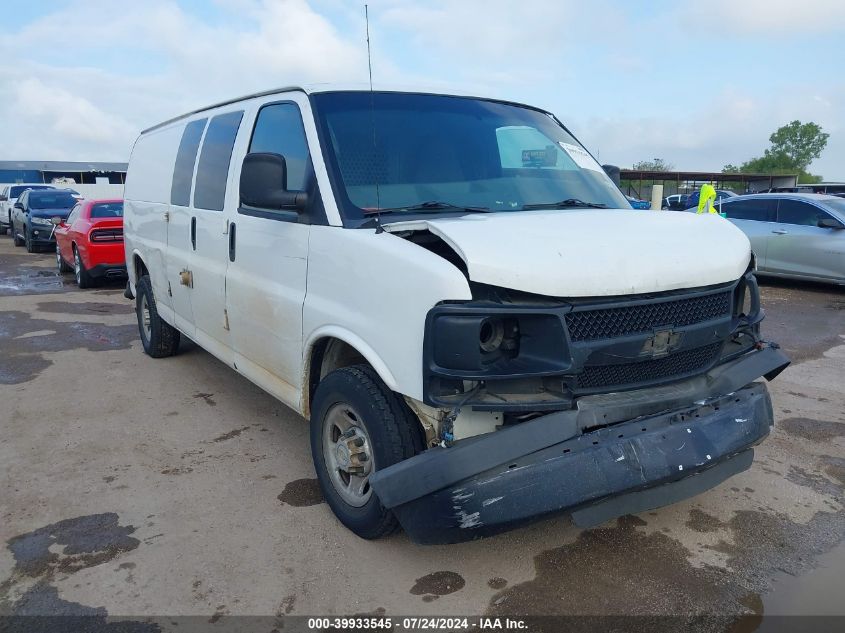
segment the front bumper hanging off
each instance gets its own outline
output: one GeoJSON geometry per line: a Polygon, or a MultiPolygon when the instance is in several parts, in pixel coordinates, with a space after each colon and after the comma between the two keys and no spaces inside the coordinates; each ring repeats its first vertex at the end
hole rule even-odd
{"type": "Polygon", "coordinates": [[[373,474],[369,481],[385,507],[391,508],[410,537],[421,544],[457,542],[495,533],[552,512],[570,512],[580,526],[594,525],[620,515],[642,511],[672,503],[707,490],[751,466],[754,446],[766,437],[773,422],[771,402],[765,384],[752,382],[762,376],[771,379],[789,364],[788,358],[775,348],[767,347],[715,368],[703,376],[672,385],[582,398],[577,410],[552,413],[499,431],[464,440],[449,448],[435,448],[373,474]]]}

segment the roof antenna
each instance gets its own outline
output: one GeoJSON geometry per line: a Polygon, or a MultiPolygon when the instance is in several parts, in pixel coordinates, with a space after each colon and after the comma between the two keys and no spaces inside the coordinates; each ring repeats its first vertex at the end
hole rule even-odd
{"type": "MultiPolygon", "coordinates": [[[[371,101],[371,123],[373,134],[373,142],[374,160],[377,148],[376,137],[374,106],[374,99],[370,42],[368,12],[368,6],[365,2],[365,15],[366,35],[368,62],[369,82],[371,101]]],[[[380,195],[377,171],[374,174],[375,178],[376,198],[376,233],[382,233],[384,230],[380,221],[380,195]]]]}

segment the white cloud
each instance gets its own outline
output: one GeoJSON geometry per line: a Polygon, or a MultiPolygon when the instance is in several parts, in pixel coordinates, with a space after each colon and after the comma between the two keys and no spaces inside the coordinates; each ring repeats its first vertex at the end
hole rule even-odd
{"type": "Polygon", "coordinates": [[[692,27],[698,27],[703,33],[729,31],[769,35],[787,32],[794,35],[800,32],[812,34],[824,34],[845,27],[845,3],[840,0],[803,0],[799,2],[792,0],[694,0],[683,3],[681,11],[682,20],[692,27]]]}
{"type": "MultiPolygon", "coordinates": [[[[375,83],[451,88],[528,102],[552,110],[604,159],[624,164],[660,155],[683,169],[716,169],[761,154],[773,129],[793,119],[816,120],[832,135],[828,149],[814,168],[829,177],[845,177],[845,84],[837,76],[838,35],[830,32],[845,27],[845,1],[806,0],[797,8],[785,0],[690,0],[661,11],[610,0],[579,1],[445,0],[369,0],[375,83]],[[766,51],[791,52],[811,74],[818,68],[837,68],[822,81],[771,80],[766,51]],[[809,58],[804,51],[814,33],[829,44],[830,57],[809,58]],[[733,38],[727,49],[713,32],[749,35],[733,38]],[[729,50],[730,64],[715,54],[729,50]],[[705,46],[695,39],[703,27],[705,46]]],[[[172,0],[116,4],[110,0],[78,0],[0,38],[0,119],[6,123],[0,158],[125,160],[136,132],[155,123],[216,101],[282,85],[331,81],[367,82],[367,65],[362,3],[345,0],[216,0],[211,10],[188,10],[172,0]]]]}
{"type": "Polygon", "coordinates": [[[75,95],[64,89],[51,88],[37,78],[28,78],[14,85],[15,95],[11,110],[12,120],[25,124],[32,124],[50,134],[60,135],[73,142],[80,142],[84,144],[97,144],[106,143],[115,138],[124,140],[129,139],[133,132],[132,127],[120,117],[104,112],[84,97],[75,95]]]}

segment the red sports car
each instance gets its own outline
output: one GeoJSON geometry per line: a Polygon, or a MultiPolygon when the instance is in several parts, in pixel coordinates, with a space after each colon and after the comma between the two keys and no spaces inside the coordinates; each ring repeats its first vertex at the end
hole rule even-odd
{"type": "Polygon", "coordinates": [[[126,270],[123,237],[123,200],[81,200],[73,207],[66,221],[55,227],[57,264],[61,272],[74,271],[77,284],[81,288],[90,288],[97,279],[126,277],[126,270]]]}

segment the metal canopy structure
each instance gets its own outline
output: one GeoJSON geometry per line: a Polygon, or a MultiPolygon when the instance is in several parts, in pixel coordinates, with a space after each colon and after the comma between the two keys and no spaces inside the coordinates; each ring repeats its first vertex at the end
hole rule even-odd
{"type": "Polygon", "coordinates": [[[56,178],[71,178],[78,184],[95,184],[99,179],[108,178],[109,183],[118,184],[124,184],[128,164],[119,162],[48,161],[7,161],[0,161],[0,183],[50,183],[56,178]]]}
{"type": "Polygon", "coordinates": [[[681,171],[658,171],[622,169],[620,174],[621,188],[629,195],[643,199],[650,199],[652,185],[663,184],[664,196],[680,193],[688,193],[699,189],[702,184],[710,184],[719,189],[729,189],[739,193],[757,192],[779,187],[795,187],[797,182],[797,174],[759,174],[681,171]]]}

